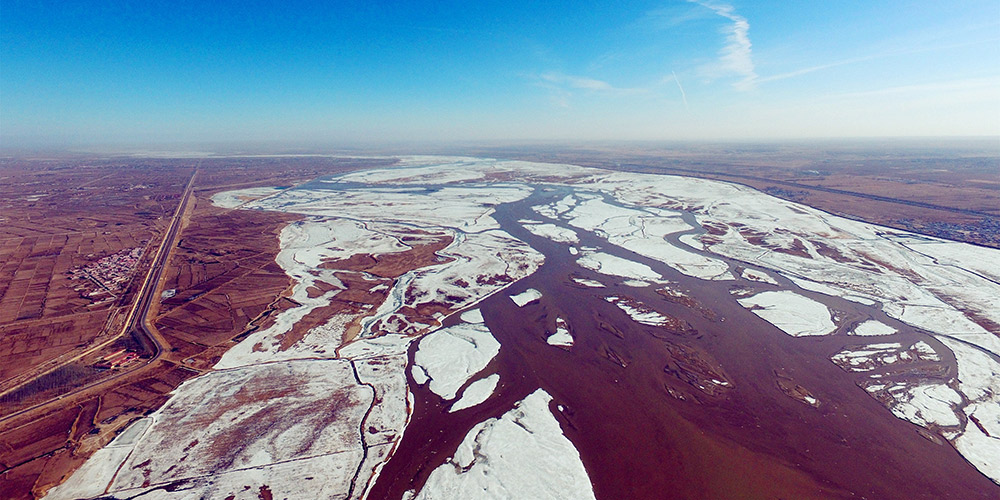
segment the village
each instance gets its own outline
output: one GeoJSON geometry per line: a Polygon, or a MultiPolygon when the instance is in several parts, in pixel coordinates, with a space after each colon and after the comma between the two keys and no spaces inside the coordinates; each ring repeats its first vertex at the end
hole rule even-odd
{"type": "Polygon", "coordinates": [[[70,278],[76,280],[82,280],[96,285],[96,289],[83,285],[74,288],[83,296],[89,298],[99,304],[112,300],[124,289],[135,271],[143,255],[142,246],[123,250],[92,263],[69,271],[70,278]]]}

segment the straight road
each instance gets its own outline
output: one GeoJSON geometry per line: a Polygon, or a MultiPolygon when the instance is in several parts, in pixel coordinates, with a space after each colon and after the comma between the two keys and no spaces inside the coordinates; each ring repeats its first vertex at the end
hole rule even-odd
{"type": "MultiPolygon", "coordinates": [[[[33,406],[0,418],[0,424],[18,417],[45,407],[51,404],[126,375],[152,363],[160,357],[163,351],[164,341],[155,330],[149,326],[150,318],[147,317],[154,300],[159,283],[178,234],[184,214],[194,189],[194,185],[200,166],[200,161],[187,184],[168,228],[159,246],[149,269],[121,330],[117,335],[35,375],[17,387],[22,386],[59,368],[79,360],[112,344],[126,335],[133,335],[152,355],[146,363],[80,387],[33,406]]],[[[14,387],[9,390],[18,389],[14,387]]]]}

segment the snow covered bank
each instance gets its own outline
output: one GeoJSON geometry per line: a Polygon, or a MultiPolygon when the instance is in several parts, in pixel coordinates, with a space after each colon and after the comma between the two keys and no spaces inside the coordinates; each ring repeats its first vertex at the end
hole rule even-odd
{"type": "MultiPolygon", "coordinates": [[[[173,483],[184,485],[183,492],[175,497],[211,497],[214,480],[268,487],[277,495],[295,496],[301,492],[298,476],[284,477],[267,473],[289,461],[314,460],[320,468],[327,469],[325,481],[331,489],[317,490],[333,496],[345,496],[350,480],[362,458],[360,423],[372,401],[372,390],[356,383],[349,362],[338,359],[282,362],[217,371],[189,380],[180,386],[166,405],[151,416],[153,423],[127,446],[130,452],[120,467],[112,463],[121,457],[117,450],[95,457],[108,466],[82,468],[75,473],[86,475],[65,483],[66,488],[52,491],[49,498],[72,498],[83,491],[70,489],[83,482],[92,490],[99,488],[117,496],[127,496],[173,483]]],[[[108,449],[125,447],[114,442],[108,449]]]]}
{"type": "Polygon", "coordinates": [[[243,204],[281,192],[283,188],[277,187],[258,187],[238,190],[220,192],[212,196],[210,200],[213,205],[222,208],[235,208],[243,204]]]}
{"type": "MultiPolygon", "coordinates": [[[[315,450],[297,440],[306,430],[289,431],[297,450],[280,450],[270,439],[292,419],[280,407],[288,406],[307,414],[330,410],[319,402],[282,393],[296,388],[273,386],[264,408],[247,402],[247,415],[224,414],[228,418],[260,417],[240,430],[265,429],[261,439],[227,441],[226,423],[202,408],[201,437],[231,446],[232,463],[201,457],[208,445],[201,441],[186,451],[192,458],[171,471],[149,454],[151,448],[174,460],[183,454],[162,441],[169,431],[159,420],[98,452],[81,470],[97,482],[86,492],[103,491],[120,464],[139,465],[131,456],[151,458],[142,468],[154,482],[184,476],[185,486],[172,494],[158,488],[156,495],[224,497],[231,492],[268,485],[277,496],[301,496],[295,485],[318,497],[344,497],[345,479],[360,469],[359,484],[370,484],[407,424],[406,352],[410,343],[424,334],[412,378],[450,401],[465,386],[452,411],[471,407],[489,398],[499,381],[494,374],[473,381],[499,349],[477,309],[465,313],[457,330],[438,328],[447,315],[470,307],[534,272],[543,262],[541,254],[503,230],[493,216],[498,206],[558,188],[560,200],[532,208],[550,222],[520,221],[529,232],[558,242],[586,247],[568,249],[581,266],[638,287],[667,281],[648,265],[612,255],[609,244],[703,280],[734,280],[730,267],[753,266],[740,273],[746,293],[783,286],[786,278],[808,290],[880,308],[890,317],[931,332],[956,354],[959,377],[914,385],[892,386],[887,375],[909,361],[918,369],[951,357],[934,341],[888,347],[860,346],[834,355],[849,371],[885,377],[872,392],[901,417],[932,428],[937,426],[978,469],[1000,482],[1000,385],[1000,368],[992,356],[1000,353],[1000,251],[926,238],[841,218],[737,185],[701,179],[607,171],[573,166],[468,158],[408,157],[392,168],[354,172],[326,181],[333,188],[240,190],[213,196],[215,205],[292,212],[308,216],[283,230],[278,262],[295,283],[288,298],[296,305],[276,314],[272,326],[258,330],[227,353],[216,367],[226,373],[260,369],[261,384],[285,381],[281,372],[261,368],[292,363],[353,363],[355,375],[344,373],[343,388],[319,377],[327,390],[380,401],[359,425],[369,453],[362,465],[357,446],[315,450]],[[446,238],[452,243],[388,277],[357,271],[351,283],[335,263],[353,258],[385,260],[411,250],[426,238],[446,238]],[[367,290],[384,294],[347,312],[326,308],[343,293],[361,294],[367,290]],[[330,315],[303,333],[305,319],[318,313],[330,315]],[[195,479],[194,463],[202,461],[216,468],[195,479]],[[601,238],[605,252],[593,247],[591,235],[601,238]],[[303,473],[316,480],[305,484],[303,473]],[[969,404],[955,403],[956,394],[969,404]]],[[[508,415],[480,426],[468,439],[471,459],[459,454],[435,474],[443,488],[463,483],[538,493],[505,472],[497,451],[489,462],[475,458],[507,425],[522,421],[508,415]]],[[[827,335],[838,326],[824,304],[786,289],[739,298],[741,304],[792,336],[827,335]]],[[[221,409],[237,395],[220,398],[196,384],[179,387],[166,409],[200,396],[221,409]]],[[[119,497],[144,493],[135,472],[125,472],[110,486],[119,497]]],[[[854,327],[853,335],[892,335],[896,329],[871,319],[854,327]]],[[[665,319],[621,301],[615,304],[639,322],[660,323],[665,319]]],[[[574,340],[567,326],[558,322],[547,343],[568,348],[574,340]]],[[[80,492],[86,481],[76,476],[59,488],[80,492]]],[[[602,287],[598,281],[576,277],[578,286],[602,287]]],[[[317,424],[307,431],[322,437],[328,429],[317,424]]],[[[872,316],[868,313],[842,320],[852,322],[872,316]]],[[[221,381],[211,373],[194,380],[221,381]]]]}
{"type": "Polygon", "coordinates": [[[564,215],[569,224],[605,238],[608,242],[649,258],[660,261],[684,274],[703,279],[734,279],[725,262],[698,254],[678,247],[666,241],[668,235],[692,229],[678,214],[651,208],[643,209],[625,208],[609,204],[595,196],[589,196],[564,215]]]}

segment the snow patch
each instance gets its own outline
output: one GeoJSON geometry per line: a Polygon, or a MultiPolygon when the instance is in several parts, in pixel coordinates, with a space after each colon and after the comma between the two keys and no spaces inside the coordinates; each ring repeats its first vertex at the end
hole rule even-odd
{"type": "Polygon", "coordinates": [[[277,187],[258,187],[245,189],[220,192],[212,196],[210,200],[213,205],[217,207],[231,209],[252,201],[281,192],[283,188],[277,187]]]}

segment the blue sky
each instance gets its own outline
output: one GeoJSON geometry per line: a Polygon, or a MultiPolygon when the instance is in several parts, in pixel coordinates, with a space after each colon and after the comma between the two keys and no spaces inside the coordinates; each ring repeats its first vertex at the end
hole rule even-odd
{"type": "Polygon", "coordinates": [[[759,139],[816,137],[1000,135],[1000,1],[688,2],[684,1],[590,2],[332,2],[327,5],[308,2],[36,2],[1,0],[0,5],[0,140],[9,145],[36,143],[139,143],[205,141],[310,141],[335,143],[422,140],[759,139]]]}

